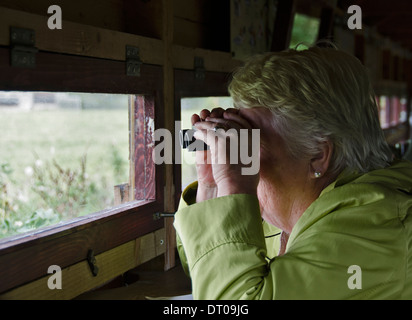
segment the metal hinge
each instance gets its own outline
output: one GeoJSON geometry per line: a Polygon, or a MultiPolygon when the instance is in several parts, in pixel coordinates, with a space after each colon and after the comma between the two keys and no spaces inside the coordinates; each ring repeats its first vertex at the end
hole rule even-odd
{"type": "Polygon", "coordinates": [[[204,59],[201,57],[195,57],[194,62],[195,78],[199,80],[201,80],[205,79],[205,74],[204,59]]]}
{"type": "Polygon", "coordinates": [[[128,76],[135,76],[140,77],[141,65],[143,64],[140,58],[140,54],[139,49],[138,47],[130,46],[126,46],[126,72],[128,76]]]}
{"type": "Polygon", "coordinates": [[[175,217],[175,213],[167,213],[159,212],[154,214],[153,215],[153,220],[159,220],[163,218],[173,218],[175,217]]]}
{"type": "Polygon", "coordinates": [[[35,34],[34,30],[12,27],[10,29],[11,60],[11,66],[15,67],[30,68],[35,68],[36,64],[36,54],[38,50],[35,46],[35,34]]]}

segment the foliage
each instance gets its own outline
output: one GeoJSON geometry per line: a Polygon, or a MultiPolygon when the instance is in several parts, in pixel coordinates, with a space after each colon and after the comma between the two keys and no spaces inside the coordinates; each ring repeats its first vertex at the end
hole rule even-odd
{"type": "MultiPolygon", "coordinates": [[[[32,167],[25,168],[30,178],[25,189],[19,188],[12,179],[13,172],[9,164],[5,163],[0,166],[0,238],[11,235],[18,234],[54,224],[94,212],[103,208],[103,206],[112,204],[112,195],[107,192],[107,182],[104,175],[90,177],[87,172],[87,153],[80,158],[78,166],[74,168],[64,167],[55,159],[43,161],[37,157],[32,167]]],[[[121,158],[117,149],[113,145],[112,152],[112,160],[114,174],[124,171],[125,161],[121,158]]]]}
{"type": "Polygon", "coordinates": [[[320,23],[319,19],[300,14],[296,14],[295,17],[292,32],[290,47],[294,49],[298,46],[298,50],[303,50],[307,47],[312,45],[316,42],[318,35],[320,23]],[[299,45],[304,45],[300,47],[299,45]]]}
{"type": "Polygon", "coordinates": [[[42,199],[45,205],[61,216],[71,218],[76,216],[80,208],[86,205],[90,193],[94,188],[94,184],[87,181],[86,168],[87,154],[80,159],[80,168],[76,169],[62,168],[55,159],[49,164],[38,166],[34,166],[33,182],[32,187],[33,191],[42,199]]]}
{"type": "Polygon", "coordinates": [[[65,109],[38,111],[0,110],[0,127],[2,131],[0,137],[0,238],[7,237],[51,225],[77,217],[100,211],[113,205],[114,195],[113,186],[128,181],[128,115],[127,108],[116,110],[71,110],[65,109]]]}

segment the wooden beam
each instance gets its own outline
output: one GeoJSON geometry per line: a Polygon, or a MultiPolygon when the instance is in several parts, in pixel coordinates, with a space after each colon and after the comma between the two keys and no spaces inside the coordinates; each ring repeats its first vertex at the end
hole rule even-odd
{"type": "Polygon", "coordinates": [[[279,0],[278,2],[277,13],[276,17],[272,45],[272,51],[281,51],[285,50],[289,46],[290,42],[293,24],[294,19],[295,7],[295,0],[279,0]]]}
{"type": "Polygon", "coordinates": [[[332,35],[333,27],[334,22],[335,12],[334,8],[328,7],[323,7],[321,13],[321,17],[319,31],[318,36],[318,40],[329,39],[330,39],[332,35]]]}
{"type": "MultiPolygon", "coordinates": [[[[174,73],[173,71],[174,67],[172,57],[172,52],[174,28],[174,0],[162,0],[163,8],[163,40],[164,44],[163,61],[163,74],[164,80],[163,84],[164,100],[165,128],[174,133],[174,73]]],[[[169,270],[175,266],[175,249],[176,245],[175,240],[176,234],[173,225],[173,219],[167,218],[169,219],[165,219],[166,239],[165,266],[165,270],[169,270]]],[[[174,194],[175,190],[173,172],[173,165],[166,165],[165,173],[164,210],[167,212],[174,212],[176,209],[176,205],[174,199],[174,194]]]]}
{"type": "Polygon", "coordinates": [[[114,202],[115,206],[123,204],[129,202],[129,185],[128,183],[126,184],[118,185],[114,187],[114,202]]]}
{"type": "Polygon", "coordinates": [[[130,185],[131,195],[129,195],[130,200],[156,200],[156,183],[160,183],[161,180],[156,180],[156,165],[152,157],[154,146],[153,136],[155,128],[155,97],[140,95],[138,96],[133,96],[130,101],[130,155],[131,159],[130,164],[130,185]]]}
{"type": "MultiPolygon", "coordinates": [[[[385,15],[394,13],[397,14],[401,14],[407,12],[412,12],[412,4],[410,0],[399,0],[395,1],[381,0],[376,0],[368,1],[364,1],[358,4],[361,8],[364,16],[385,15]]],[[[350,1],[351,4],[357,4],[353,1],[350,1]]]]}
{"type": "Polygon", "coordinates": [[[124,61],[126,44],[139,47],[140,51],[140,57],[143,63],[161,65],[163,61],[163,44],[161,40],[134,35],[66,21],[62,30],[50,30],[47,26],[47,17],[14,10],[5,8],[1,8],[0,13],[0,45],[10,46],[9,26],[33,29],[36,35],[36,46],[40,51],[45,51],[62,53],[124,61]]]}
{"type": "Polygon", "coordinates": [[[232,58],[232,54],[230,53],[215,51],[205,49],[195,48],[190,48],[177,45],[173,45],[172,50],[172,61],[175,69],[194,70],[194,63],[195,57],[200,57],[204,59],[204,66],[206,71],[220,72],[224,72],[226,73],[231,72],[243,63],[242,61],[238,60],[232,58]]]}
{"type": "Polygon", "coordinates": [[[132,269],[165,253],[165,229],[159,229],[159,230],[137,239],[126,243],[120,246],[96,256],[96,264],[99,269],[97,276],[93,276],[86,260],[69,267],[62,269],[61,277],[62,281],[62,289],[51,290],[48,286],[48,281],[52,275],[50,274],[28,284],[14,289],[0,295],[0,300],[69,300],[104,284],[118,276],[132,269]]]}
{"type": "Polygon", "coordinates": [[[173,17],[166,28],[167,19],[163,21],[165,30],[170,38],[166,48],[166,41],[134,35],[66,21],[62,30],[51,30],[47,28],[47,17],[5,8],[0,9],[0,46],[10,46],[9,26],[33,29],[36,34],[36,47],[42,51],[70,54],[114,60],[125,61],[125,49],[127,44],[140,48],[140,57],[143,63],[157,65],[163,65],[166,61],[169,67],[180,69],[193,69],[194,56],[204,57],[205,67],[206,71],[231,72],[241,62],[232,59],[231,53],[202,49],[189,48],[173,44],[173,17]]]}

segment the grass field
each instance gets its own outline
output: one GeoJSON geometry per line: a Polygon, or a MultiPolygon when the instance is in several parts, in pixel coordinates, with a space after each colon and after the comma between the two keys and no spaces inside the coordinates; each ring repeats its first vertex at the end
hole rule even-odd
{"type": "Polygon", "coordinates": [[[124,109],[108,110],[72,110],[34,111],[0,110],[0,237],[22,232],[41,226],[104,209],[113,205],[113,185],[128,182],[128,158],[129,154],[128,139],[128,113],[126,104],[124,109]]]}

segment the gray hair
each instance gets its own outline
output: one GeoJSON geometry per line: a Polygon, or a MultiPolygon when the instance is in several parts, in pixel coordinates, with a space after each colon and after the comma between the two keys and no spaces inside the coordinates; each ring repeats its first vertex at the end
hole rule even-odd
{"type": "Polygon", "coordinates": [[[313,157],[320,153],[320,143],[331,140],[334,149],[330,168],[331,172],[338,173],[345,169],[362,173],[388,166],[392,159],[391,152],[380,126],[376,98],[366,70],[358,59],[342,51],[331,48],[320,48],[316,47],[302,51],[292,50],[255,56],[235,72],[228,88],[235,104],[240,103],[246,107],[265,107],[271,110],[274,115],[274,124],[284,139],[293,157],[313,157]]]}

